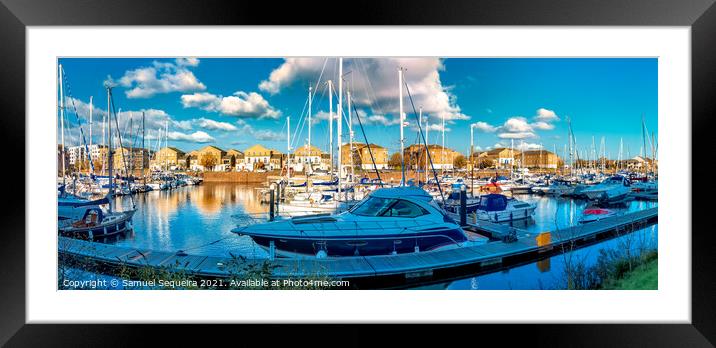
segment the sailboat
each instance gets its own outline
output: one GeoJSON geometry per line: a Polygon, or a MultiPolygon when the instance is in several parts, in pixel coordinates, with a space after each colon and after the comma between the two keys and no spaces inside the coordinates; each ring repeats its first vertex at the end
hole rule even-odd
{"type": "MultiPolygon", "coordinates": [[[[99,200],[90,201],[82,198],[68,195],[64,190],[64,186],[60,188],[58,199],[58,234],[85,239],[93,239],[106,237],[122,233],[132,229],[132,218],[136,209],[121,212],[112,210],[112,206],[113,186],[114,188],[112,137],[111,122],[109,122],[108,162],[109,166],[109,182],[110,190],[106,197],[99,200]]],[[[107,86],[109,113],[112,108],[111,95],[111,87],[107,86]]]]}

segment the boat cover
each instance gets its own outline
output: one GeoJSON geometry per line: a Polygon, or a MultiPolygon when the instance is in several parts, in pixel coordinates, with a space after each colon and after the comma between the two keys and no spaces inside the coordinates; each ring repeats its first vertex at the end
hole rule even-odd
{"type": "Polygon", "coordinates": [[[489,194],[480,197],[480,204],[479,209],[485,211],[502,211],[506,209],[507,205],[507,197],[503,195],[499,194],[489,194]]]}

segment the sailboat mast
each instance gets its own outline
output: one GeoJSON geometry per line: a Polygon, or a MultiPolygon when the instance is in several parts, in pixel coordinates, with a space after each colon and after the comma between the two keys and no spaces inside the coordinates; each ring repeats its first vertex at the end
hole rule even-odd
{"type": "Polygon", "coordinates": [[[510,165],[510,180],[513,176],[513,172],[514,150],[514,139],[511,139],[510,156],[511,156],[510,165]]]}
{"type": "Polygon", "coordinates": [[[111,86],[107,86],[107,102],[108,106],[107,110],[108,140],[108,149],[107,158],[108,164],[109,186],[108,195],[107,195],[109,202],[109,211],[112,212],[112,199],[114,188],[113,163],[112,129],[111,122],[110,118],[112,110],[111,95],[111,86]]]}
{"type": "Polygon", "coordinates": [[[92,136],[93,120],[93,98],[94,97],[90,96],[89,107],[89,147],[90,155],[89,153],[90,162],[94,161],[93,160],[92,155],[92,144],[93,140],[92,136]]]}
{"type": "Polygon", "coordinates": [[[403,82],[403,69],[401,66],[398,71],[399,102],[399,110],[400,132],[400,150],[401,158],[402,186],[405,186],[406,181],[405,172],[404,137],[404,123],[403,100],[403,88],[402,90],[403,82]]]}
{"type": "Polygon", "coordinates": [[[648,163],[646,159],[646,150],[647,152],[646,143],[646,129],[645,125],[644,114],[642,114],[642,130],[643,146],[644,162],[645,160],[644,173],[646,176],[648,168],[648,163]]]}
{"type": "Polygon", "coordinates": [[[290,153],[291,149],[290,140],[290,131],[291,133],[290,126],[290,116],[287,116],[287,166],[286,164],[287,172],[287,178],[290,179],[290,153]]]}
{"type": "MultiPolygon", "coordinates": [[[[125,174],[128,170],[129,172],[128,176],[132,176],[134,167],[133,162],[134,157],[133,155],[134,145],[132,139],[133,139],[132,135],[133,125],[133,115],[132,111],[130,111],[130,115],[129,138],[130,142],[129,143],[129,168],[125,168],[125,174]]],[[[128,183],[128,187],[131,189],[130,185],[128,183]]],[[[127,163],[125,162],[123,161],[123,163],[127,163]]]]}
{"type": "MultiPolygon", "coordinates": [[[[308,165],[312,167],[311,152],[311,130],[312,124],[311,126],[312,120],[312,88],[309,84],[308,97],[308,136],[307,147],[308,165]]],[[[304,170],[308,178],[309,172],[306,167],[304,170]]],[[[308,183],[307,186],[308,188],[308,183]]]]}
{"type": "Polygon", "coordinates": [[[353,126],[351,106],[352,106],[351,101],[351,97],[350,86],[347,86],[347,100],[348,104],[347,111],[348,109],[349,142],[349,153],[351,173],[351,179],[355,181],[355,173],[354,168],[355,170],[354,161],[353,138],[354,134],[353,130],[353,126]]]}
{"type": "Polygon", "coordinates": [[[337,195],[340,200],[341,192],[341,188],[343,175],[342,150],[342,121],[342,101],[343,63],[343,59],[341,56],[339,59],[339,90],[338,95],[337,126],[338,153],[338,180],[337,195]]]}
{"type": "Polygon", "coordinates": [[[168,151],[168,120],[169,119],[165,120],[165,151],[166,149],[164,156],[165,160],[165,171],[168,171],[168,154],[166,151],[168,151]]]}
{"type": "MultiPolygon", "coordinates": [[[[425,161],[425,176],[426,180],[425,183],[427,184],[429,176],[428,175],[429,165],[428,161],[429,141],[429,119],[430,118],[426,117],[425,124],[425,156],[426,154],[425,161]]],[[[422,105],[420,108],[420,112],[422,115],[422,105]]]]}
{"type": "Polygon", "coordinates": [[[444,113],[442,113],[441,118],[442,138],[441,160],[442,164],[442,170],[444,176],[444,171],[446,163],[445,152],[445,117],[444,113]]]}
{"type": "Polygon", "coordinates": [[[60,93],[60,112],[61,134],[62,151],[61,154],[63,186],[65,188],[66,181],[65,177],[66,171],[66,165],[65,161],[66,153],[66,149],[64,135],[65,135],[64,124],[64,110],[65,108],[64,103],[63,76],[63,69],[61,63],[59,66],[59,81],[60,93]]]}
{"type": "Polygon", "coordinates": [[[146,178],[144,165],[145,159],[145,114],[146,113],[142,112],[142,157],[141,161],[142,163],[141,165],[144,189],[146,189],[146,178]]]}
{"type": "Polygon", "coordinates": [[[333,169],[333,109],[332,98],[333,94],[332,85],[332,81],[330,80],[328,81],[329,95],[329,154],[330,160],[329,171],[332,175],[333,169]]]}

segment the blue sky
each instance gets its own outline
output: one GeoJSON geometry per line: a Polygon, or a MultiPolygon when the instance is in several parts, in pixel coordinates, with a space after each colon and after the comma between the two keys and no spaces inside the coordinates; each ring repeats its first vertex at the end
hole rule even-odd
{"type": "MultiPolygon", "coordinates": [[[[343,66],[345,90],[349,86],[369,141],[388,147],[391,152],[399,149],[398,96],[398,67],[405,67],[405,77],[416,107],[423,107],[425,117],[430,123],[430,143],[441,143],[441,119],[445,119],[446,145],[462,152],[468,152],[470,128],[474,124],[476,146],[485,149],[501,145],[508,146],[513,138],[515,147],[555,149],[561,155],[567,140],[567,117],[571,120],[579,151],[590,151],[593,135],[598,151],[604,136],[607,154],[617,158],[621,138],[624,142],[623,157],[638,155],[642,145],[641,117],[645,118],[648,130],[657,135],[657,58],[562,58],[365,58],[355,59],[345,58],[343,66]]],[[[79,144],[75,108],[88,137],[88,103],[92,95],[94,108],[93,144],[101,141],[101,128],[98,121],[108,104],[103,83],[110,81],[114,86],[115,106],[122,109],[119,124],[128,140],[130,110],[135,131],[143,110],[146,118],[147,147],[155,148],[157,136],[164,138],[164,124],[168,123],[169,145],[188,151],[209,144],[242,150],[256,143],[286,151],[286,117],[290,116],[293,148],[307,142],[306,102],[309,85],[314,86],[312,144],[328,150],[328,97],[326,81],[331,79],[338,88],[338,59],[334,58],[178,58],[64,58],[59,60],[65,71],[68,115],[67,146],[79,144]]],[[[410,101],[405,90],[404,104],[409,124],[405,131],[406,145],[417,142],[416,124],[410,101]]],[[[356,141],[364,140],[354,118],[356,141]]],[[[345,142],[348,124],[344,123],[345,142]]]]}

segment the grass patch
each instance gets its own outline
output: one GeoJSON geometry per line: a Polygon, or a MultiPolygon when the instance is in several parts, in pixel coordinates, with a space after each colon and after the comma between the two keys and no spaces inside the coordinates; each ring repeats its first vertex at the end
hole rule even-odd
{"type": "Polygon", "coordinates": [[[632,271],[624,274],[622,278],[615,280],[609,280],[603,284],[603,289],[612,290],[658,290],[658,259],[654,258],[637,267],[632,271]]]}

